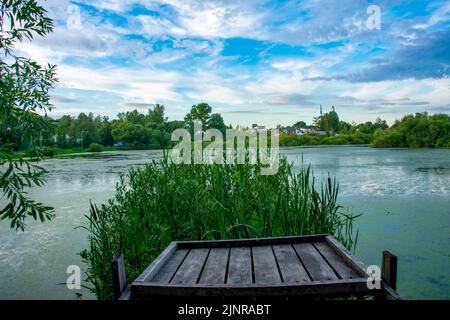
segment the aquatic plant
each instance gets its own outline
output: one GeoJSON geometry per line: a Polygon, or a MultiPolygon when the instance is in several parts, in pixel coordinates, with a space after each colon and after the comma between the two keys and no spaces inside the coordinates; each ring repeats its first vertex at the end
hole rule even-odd
{"type": "Polygon", "coordinates": [[[261,164],[225,165],[200,165],[190,164],[176,165],[165,160],[154,161],[141,169],[131,168],[126,175],[122,175],[117,185],[115,197],[99,207],[92,204],[90,214],[86,215],[88,223],[85,227],[89,233],[89,247],[80,254],[88,266],[87,280],[92,285],[91,289],[99,299],[112,299],[112,282],[110,265],[113,255],[120,249],[124,252],[127,274],[127,278],[131,280],[138,276],[172,240],[196,240],[242,238],[300,235],[328,233],[333,235],[349,249],[355,246],[356,238],[352,226],[356,216],[342,212],[342,207],[337,204],[339,187],[336,181],[329,178],[324,184],[316,183],[311,168],[305,165],[297,172],[285,158],[281,158],[277,174],[264,176],[260,174],[261,164]]]}

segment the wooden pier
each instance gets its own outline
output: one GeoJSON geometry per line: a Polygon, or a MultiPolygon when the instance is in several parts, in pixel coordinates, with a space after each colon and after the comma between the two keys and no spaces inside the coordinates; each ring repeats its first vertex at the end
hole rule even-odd
{"type": "Polygon", "coordinates": [[[125,274],[123,266],[123,255],[119,255],[113,262],[113,274],[116,297],[123,299],[146,299],[163,296],[196,297],[290,297],[357,297],[372,296],[376,298],[398,299],[395,289],[396,273],[396,257],[387,252],[383,252],[382,279],[380,288],[370,288],[367,284],[369,277],[366,266],[354,256],[330,235],[314,235],[310,236],[213,241],[172,242],[166,249],[130,286],[126,285],[125,274]]]}

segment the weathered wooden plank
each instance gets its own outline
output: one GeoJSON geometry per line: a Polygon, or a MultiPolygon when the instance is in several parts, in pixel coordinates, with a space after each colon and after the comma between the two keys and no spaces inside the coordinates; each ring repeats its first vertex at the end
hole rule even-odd
{"type": "Polygon", "coordinates": [[[358,274],[347,264],[343,260],[326,242],[315,242],[314,245],[316,248],[328,262],[334,270],[338,274],[340,278],[344,279],[348,279],[359,278],[358,274]]]}
{"type": "Polygon", "coordinates": [[[382,286],[382,299],[387,300],[401,300],[401,298],[395,290],[385,283],[383,281],[382,286]]]}
{"type": "Polygon", "coordinates": [[[119,299],[122,293],[126,288],[127,287],[126,274],[125,269],[124,256],[122,252],[118,252],[113,259],[111,263],[112,274],[113,286],[114,297],[116,300],[119,299]]]}
{"type": "Polygon", "coordinates": [[[294,236],[290,237],[259,238],[247,239],[216,240],[210,241],[185,241],[177,242],[178,248],[201,248],[234,247],[257,246],[267,245],[288,244],[310,242],[314,242],[325,241],[326,235],[322,234],[320,235],[294,236]]]}
{"type": "Polygon", "coordinates": [[[346,248],[333,237],[328,235],[325,239],[326,241],[345,262],[361,277],[366,279],[370,276],[367,273],[367,267],[358,259],[346,248]]]}
{"type": "Polygon", "coordinates": [[[183,284],[196,284],[198,280],[207,257],[209,249],[191,249],[181,265],[173,277],[170,283],[182,285],[183,284]]]}
{"type": "Polygon", "coordinates": [[[169,260],[172,255],[177,249],[177,242],[172,242],[144,271],[140,275],[135,281],[139,282],[144,281],[149,281],[147,280],[153,278],[155,274],[159,271],[161,267],[165,265],[165,263],[169,260]]]}
{"type": "Polygon", "coordinates": [[[154,282],[165,283],[169,283],[172,278],[178,269],[185,258],[189,251],[188,249],[180,249],[175,251],[172,255],[167,261],[160,269],[153,278],[147,280],[147,281],[154,282]]]}
{"type": "Polygon", "coordinates": [[[382,278],[387,284],[389,286],[394,290],[396,290],[397,272],[397,256],[394,255],[388,251],[383,251],[382,256],[382,272],[381,276],[382,278]]]}
{"type": "Polygon", "coordinates": [[[227,278],[227,284],[252,284],[252,271],[251,252],[249,247],[234,247],[230,249],[229,264],[227,278]]]}
{"type": "Polygon", "coordinates": [[[205,285],[200,284],[194,285],[167,285],[145,282],[133,283],[131,287],[132,299],[143,299],[154,296],[184,296],[229,297],[268,297],[272,296],[285,297],[289,296],[300,297],[340,297],[349,296],[357,294],[366,295],[370,295],[374,292],[368,289],[366,281],[360,278],[358,279],[350,279],[343,282],[342,280],[324,281],[316,281],[304,282],[300,284],[288,284],[282,283],[278,285],[240,284],[223,286],[205,285]]]}
{"type": "Polygon", "coordinates": [[[313,281],[330,280],[334,280],[338,279],[338,277],[319,253],[311,243],[301,243],[299,244],[294,244],[293,246],[304,265],[307,271],[311,277],[313,281]]]}
{"type": "Polygon", "coordinates": [[[131,300],[131,293],[130,286],[127,286],[127,287],[122,293],[118,300],[131,300]]]}
{"type": "Polygon", "coordinates": [[[271,284],[275,285],[282,282],[280,275],[275,257],[271,246],[257,246],[252,248],[253,254],[253,258],[255,278],[255,283],[260,284],[271,284]]]}
{"type": "Polygon", "coordinates": [[[282,278],[285,283],[299,283],[307,281],[311,281],[306,271],[300,261],[292,246],[293,245],[274,245],[273,249],[281,271],[282,278]]]}
{"type": "Polygon", "coordinates": [[[230,249],[228,248],[213,248],[210,252],[199,281],[200,284],[224,284],[227,270],[227,266],[230,249]]]}

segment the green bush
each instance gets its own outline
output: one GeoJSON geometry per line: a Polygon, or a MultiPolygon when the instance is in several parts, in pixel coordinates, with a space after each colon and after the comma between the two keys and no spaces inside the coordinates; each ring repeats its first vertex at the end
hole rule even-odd
{"type": "Polygon", "coordinates": [[[277,175],[265,176],[260,174],[261,164],[229,165],[175,165],[163,160],[149,164],[142,169],[134,168],[130,169],[126,177],[122,176],[117,186],[115,197],[99,208],[92,205],[86,228],[89,233],[89,248],[82,252],[81,256],[88,265],[87,277],[92,285],[92,290],[99,299],[112,299],[112,281],[110,267],[111,259],[120,247],[124,253],[128,280],[135,279],[172,240],[199,240],[299,235],[329,233],[334,235],[348,248],[354,247],[356,242],[352,228],[352,222],[355,216],[341,212],[342,207],[337,204],[338,184],[330,179],[318,189],[309,167],[304,167],[298,172],[294,172],[293,166],[282,157],[277,175]]]}
{"type": "Polygon", "coordinates": [[[408,115],[402,118],[400,121],[396,121],[394,125],[385,133],[375,132],[371,146],[376,147],[407,147],[412,148],[447,147],[450,139],[450,116],[445,114],[436,114],[431,116],[426,113],[417,113],[414,115],[408,115]]]}
{"type": "Polygon", "coordinates": [[[91,143],[87,151],[90,152],[103,152],[104,150],[104,146],[100,144],[95,143],[91,143]]]}
{"type": "Polygon", "coordinates": [[[46,157],[54,157],[57,155],[57,151],[56,148],[50,147],[44,147],[41,149],[33,149],[26,152],[25,156],[27,157],[34,158],[38,157],[38,152],[41,156],[46,157]]]}
{"type": "Polygon", "coordinates": [[[50,147],[44,147],[42,151],[43,155],[46,157],[54,157],[57,155],[57,151],[56,148],[50,147]]]}

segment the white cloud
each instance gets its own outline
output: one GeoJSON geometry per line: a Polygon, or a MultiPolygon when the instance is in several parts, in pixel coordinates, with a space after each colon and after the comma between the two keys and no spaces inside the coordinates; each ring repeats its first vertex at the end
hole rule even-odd
{"type": "Polygon", "coordinates": [[[176,92],[175,88],[182,78],[178,73],[172,72],[159,72],[153,69],[141,69],[137,70],[122,68],[118,68],[100,69],[94,70],[86,68],[63,65],[58,68],[58,73],[61,80],[61,86],[69,88],[104,91],[114,93],[122,96],[126,98],[145,102],[162,101],[175,101],[180,100],[179,96],[176,92]]]}
{"type": "MultiPolygon", "coordinates": [[[[237,58],[221,56],[226,38],[237,37],[268,41],[268,47],[281,43],[308,45],[344,39],[353,39],[367,34],[364,23],[366,4],[352,1],[333,1],[324,6],[322,2],[311,0],[300,2],[294,1],[273,5],[266,5],[265,1],[250,0],[245,2],[176,0],[160,1],[126,0],[79,0],[103,10],[112,10],[127,21],[126,25],[117,26],[112,22],[100,22],[101,17],[82,11],[80,30],[67,27],[69,0],[48,0],[43,2],[57,22],[55,32],[44,39],[37,39],[31,43],[24,43],[18,47],[23,54],[44,63],[48,62],[57,63],[61,88],[90,90],[117,97],[110,108],[101,107],[97,109],[113,115],[122,109],[149,103],[166,103],[172,111],[181,114],[187,111],[192,103],[204,101],[220,106],[221,110],[245,108],[257,105],[267,111],[267,123],[271,125],[280,109],[297,107],[304,103],[326,104],[333,99],[356,114],[367,112],[367,107],[379,103],[403,103],[403,109],[409,103],[428,102],[432,105],[450,105],[449,79],[382,81],[374,83],[350,83],[343,81],[312,81],[307,79],[327,76],[336,66],[351,61],[348,69],[356,70],[360,67],[351,57],[358,49],[350,42],[344,46],[331,49],[326,53],[316,48],[309,48],[313,58],[297,56],[282,57],[272,56],[269,49],[262,53],[265,62],[251,67],[235,65],[230,67],[222,61],[237,58]],[[130,16],[128,11],[134,4],[139,4],[151,10],[159,11],[161,15],[148,15],[130,16]],[[132,68],[107,60],[122,58],[132,60],[132,68]],[[85,58],[86,64],[72,65],[66,58],[85,58]],[[124,39],[124,35],[143,35],[146,41],[124,39]],[[160,44],[159,50],[153,49],[153,40],[163,40],[174,46],[160,44]],[[105,58],[105,65],[92,65],[93,58],[105,58]],[[170,4],[170,10],[160,9],[160,3],[170,4]]],[[[418,30],[385,27],[383,37],[401,38],[406,45],[415,41],[418,30]]],[[[421,25],[416,25],[416,29],[427,28],[448,18],[450,3],[437,10],[421,25]]],[[[72,105],[57,110],[58,113],[75,112],[76,108],[72,105]]],[[[368,37],[363,44],[369,48],[372,38],[368,37]]],[[[285,117],[286,124],[293,119],[285,117]]]]}
{"type": "Polygon", "coordinates": [[[417,24],[412,27],[415,29],[427,29],[432,26],[441,22],[449,20],[450,16],[450,3],[449,2],[445,3],[444,4],[444,5],[440,7],[435,11],[433,13],[428,19],[425,23],[417,24]]]}

